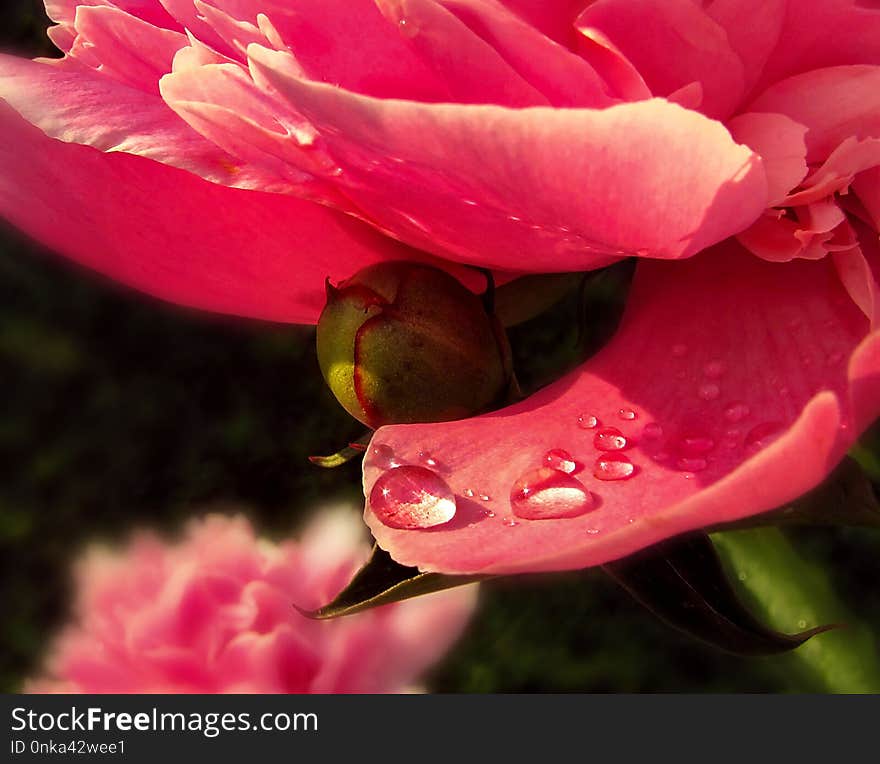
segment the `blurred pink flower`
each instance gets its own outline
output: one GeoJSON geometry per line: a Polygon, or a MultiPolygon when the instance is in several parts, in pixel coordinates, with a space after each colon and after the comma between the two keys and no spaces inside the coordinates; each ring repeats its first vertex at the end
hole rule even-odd
{"type": "Polygon", "coordinates": [[[149,533],[140,533],[124,551],[92,550],[78,566],[75,622],[65,628],[51,650],[46,676],[28,684],[30,692],[91,693],[380,693],[409,691],[422,672],[441,657],[462,632],[475,604],[475,586],[447,591],[331,621],[313,621],[299,614],[292,606],[315,607],[325,604],[344,586],[369,553],[362,524],[354,511],[324,511],[308,526],[300,540],[275,544],[256,538],[250,523],[242,516],[211,515],[191,522],[180,542],[168,543],[149,533]]]}
{"type": "MultiPolygon", "coordinates": [[[[430,530],[391,528],[368,506],[367,519],[379,543],[402,563],[450,573],[508,573],[598,565],[684,531],[752,515],[786,503],[822,481],[880,410],[880,335],[875,332],[880,213],[880,7],[864,0],[134,0],[50,0],[51,37],[66,56],[54,62],[0,57],[0,184],[0,213],[45,244],[122,282],[175,302],[241,315],[311,324],[324,304],[324,278],[345,279],[367,264],[392,258],[428,261],[459,273],[462,264],[494,269],[501,280],[517,273],[587,271],[632,255],[639,263],[622,328],[605,349],[572,374],[509,409],[460,422],[382,428],[374,442],[394,450],[396,464],[434,453],[458,507],[453,520],[430,530]],[[577,473],[536,473],[549,451],[568,453],[577,473]],[[580,425],[595,420],[620,432],[601,435],[580,425]]],[[[364,476],[368,498],[389,464],[368,460],[364,476]]]]}

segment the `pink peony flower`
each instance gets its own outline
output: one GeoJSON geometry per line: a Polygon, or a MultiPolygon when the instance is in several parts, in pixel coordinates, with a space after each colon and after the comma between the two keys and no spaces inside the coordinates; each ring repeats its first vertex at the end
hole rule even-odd
{"type": "Polygon", "coordinates": [[[94,550],[79,563],[75,621],[63,631],[51,651],[47,676],[29,684],[31,692],[122,693],[373,693],[406,691],[425,669],[441,657],[463,630],[475,604],[475,586],[452,590],[331,621],[313,621],[299,614],[292,606],[318,607],[337,594],[369,553],[357,514],[342,509],[318,514],[298,542],[271,543],[258,539],[245,517],[213,515],[192,522],[181,541],[169,545],[150,533],[140,533],[124,551],[94,550]]]}
{"type": "MultiPolygon", "coordinates": [[[[0,58],[0,131],[0,209],[13,223],[61,252],[151,294],[198,307],[277,320],[314,322],[322,305],[324,277],[343,278],[377,260],[396,258],[483,266],[509,274],[593,269],[629,255],[640,259],[623,327],[605,349],[575,372],[512,408],[460,422],[382,428],[374,440],[406,463],[427,449],[449,470],[442,476],[457,504],[455,518],[430,530],[388,527],[369,505],[366,518],[380,543],[400,562],[452,573],[502,573],[573,568],[605,562],[682,531],[770,510],[819,483],[880,409],[880,352],[874,331],[880,187],[880,9],[861,0],[320,0],[145,0],[89,5],[53,0],[51,37],[67,56],[54,62],[0,58]],[[568,452],[575,471],[538,472],[550,450],[568,452]],[[593,418],[620,433],[580,427],[593,418]]],[[[398,495],[383,460],[367,461],[364,485],[372,505],[398,495]]]]}

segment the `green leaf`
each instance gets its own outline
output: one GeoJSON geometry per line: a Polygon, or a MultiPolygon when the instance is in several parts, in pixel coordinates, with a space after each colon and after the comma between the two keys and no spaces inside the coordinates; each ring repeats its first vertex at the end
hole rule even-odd
{"type": "Polygon", "coordinates": [[[416,568],[403,566],[393,560],[387,552],[374,545],[370,559],[358,572],[346,588],[332,601],[323,607],[313,611],[298,610],[306,616],[320,620],[349,615],[379,606],[438,591],[484,580],[487,576],[451,576],[434,573],[423,573],[416,568]]]}
{"type": "Polygon", "coordinates": [[[604,566],[605,571],[636,599],[669,625],[694,637],[727,652],[742,655],[767,655],[789,651],[798,647],[811,637],[832,627],[821,626],[790,635],[775,631],[758,621],[737,597],[729,582],[711,541],[706,534],[694,534],[669,541],[604,566]]]}
{"type": "Polygon", "coordinates": [[[308,458],[311,463],[323,468],[334,468],[344,464],[363,453],[363,448],[354,447],[350,445],[331,455],[325,456],[309,456],[308,458]]]}
{"type": "Polygon", "coordinates": [[[880,654],[875,637],[868,625],[854,617],[838,596],[828,573],[818,565],[801,557],[781,531],[769,529],[717,533],[712,538],[749,604],[776,629],[802,628],[827,621],[843,622],[847,627],[817,637],[792,654],[787,669],[805,673],[819,691],[850,693],[880,693],[880,654]]]}

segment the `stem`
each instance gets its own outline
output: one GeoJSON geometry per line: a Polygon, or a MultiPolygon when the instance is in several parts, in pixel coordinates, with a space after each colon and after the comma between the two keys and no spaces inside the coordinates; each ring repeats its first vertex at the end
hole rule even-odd
{"type": "Polygon", "coordinates": [[[831,579],[821,567],[800,557],[782,532],[774,528],[713,533],[712,539],[727,566],[731,569],[745,599],[776,630],[792,633],[823,624],[836,623],[846,626],[815,636],[791,654],[793,659],[817,690],[835,693],[877,693],[880,689],[880,661],[874,636],[866,624],[857,620],[846,608],[834,591],[831,579]]]}

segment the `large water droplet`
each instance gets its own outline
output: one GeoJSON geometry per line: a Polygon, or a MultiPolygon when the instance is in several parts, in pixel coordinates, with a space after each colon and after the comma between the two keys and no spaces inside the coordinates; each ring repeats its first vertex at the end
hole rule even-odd
{"type": "Polygon", "coordinates": [[[720,388],[718,384],[714,383],[703,383],[698,389],[698,397],[705,401],[709,401],[717,399],[720,394],[720,388]]]}
{"type": "Polygon", "coordinates": [[[611,451],[620,450],[626,447],[627,443],[627,439],[618,429],[611,427],[604,427],[597,432],[594,438],[594,445],[597,449],[605,451],[611,451]]]}
{"type": "Polygon", "coordinates": [[[411,530],[429,528],[448,523],[456,514],[456,504],[454,494],[446,482],[432,470],[418,466],[401,466],[387,471],[378,478],[370,492],[370,505],[373,512],[385,525],[394,528],[411,530]]]}
{"type": "Polygon", "coordinates": [[[604,454],[596,460],[593,473],[595,477],[601,480],[610,481],[625,480],[631,477],[635,471],[635,467],[629,458],[623,454],[604,454]]]}
{"type": "Polygon", "coordinates": [[[618,411],[618,417],[623,420],[634,420],[637,416],[636,412],[631,409],[627,408],[620,408],[618,411]]]}
{"type": "Polygon", "coordinates": [[[599,422],[596,416],[588,414],[580,414],[577,419],[578,427],[582,429],[593,429],[598,426],[599,422]]]}
{"type": "Polygon", "coordinates": [[[746,435],[744,441],[744,447],[750,451],[757,451],[763,449],[776,439],[782,432],[783,426],[781,422],[775,422],[771,421],[760,424],[750,430],[746,435]]]}
{"type": "Polygon", "coordinates": [[[511,490],[510,501],[514,514],[523,519],[536,520],[566,518],[578,516],[592,509],[595,505],[594,497],[577,479],[563,472],[547,467],[543,467],[526,473],[515,482],[511,490]]]}
{"type": "Polygon", "coordinates": [[[571,455],[563,449],[552,449],[545,453],[544,459],[545,465],[550,468],[568,474],[572,473],[577,469],[577,464],[571,455]]]}
{"type": "Polygon", "coordinates": [[[724,418],[729,422],[733,423],[741,421],[747,417],[750,413],[750,409],[745,403],[739,402],[731,402],[724,410],[724,418]]]}

